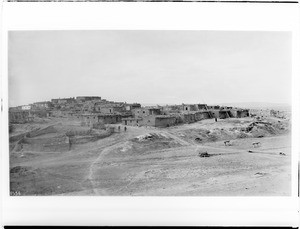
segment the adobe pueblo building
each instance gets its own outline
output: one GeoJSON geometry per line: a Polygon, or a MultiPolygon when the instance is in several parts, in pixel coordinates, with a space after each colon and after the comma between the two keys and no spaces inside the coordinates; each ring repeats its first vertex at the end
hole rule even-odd
{"type": "Polygon", "coordinates": [[[121,124],[127,126],[144,126],[159,127],[163,128],[186,123],[192,123],[207,119],[214,119],[241,118],[250,116],[249,109],[244,109],[220,106],[209,106],[206,104],[188,104],[147,107],[143,107],[138,103],[132,103],[108,101],[99,96],[80,96],[76,97],[51,99],[51,101],[36,102],[32,104],[9,108],[9,123],[23,123],[32,122],[34,118],[53,117],[57,117],[80,122],[82,125],[91,127],[100,126],[106,124],[121,124]]]}

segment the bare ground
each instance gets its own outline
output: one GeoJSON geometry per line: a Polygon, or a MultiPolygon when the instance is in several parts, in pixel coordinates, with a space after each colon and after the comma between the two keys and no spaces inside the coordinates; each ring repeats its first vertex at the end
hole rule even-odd
{"type": "Polygon", "coordinates": [[[120,196],[124,195],[147,196],[283,196],[291,194],[291,149],[290,136],[288,132],[267,134],[261,138],[240,138],[238,132],[234,128],[242,128],[252,122],[251,118],[221,120],[216,123],[212,120],[205,120],[197,123],[184,125],[163,129],[139,127],[128,127],[126,132],[122,129],[109,137],[93,142],[74,146],[70,151],[62,152],[36,152],[22,151],[10,153],[10,180],[12,195],[99,195],[120,196]],[[210,157],[199,157],[200,152],[207,152],[210,157]],[[231,146],[224,146],[224,140],[231,140],[231,146]],[[262,144],[254,148],[252,143],[258,141],[262,144]],[[200,142],[194,141],[197,136],[202,138],[200,142]]]}

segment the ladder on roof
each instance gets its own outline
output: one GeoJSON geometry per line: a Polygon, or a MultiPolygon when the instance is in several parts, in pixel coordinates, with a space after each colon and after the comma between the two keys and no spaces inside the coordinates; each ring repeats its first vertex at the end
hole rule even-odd
{"type": "Polygon", "coordinates": [[[211,114],[211,110],[210,112],[208,108],[206,103],[205,105],[205,108],[208,112],[209,117],[212,118],[213,118],[213,115],[211,114]]]}
{"type": "Polygon", "coordinates": [[[226,118],[231,118],[230,111],[226,111],[226,113],[228,117],[226,118]]]}

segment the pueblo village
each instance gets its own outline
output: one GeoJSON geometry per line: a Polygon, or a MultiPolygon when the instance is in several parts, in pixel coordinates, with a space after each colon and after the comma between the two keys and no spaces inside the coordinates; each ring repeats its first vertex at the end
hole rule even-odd
{"type": "Polygon", "coordinates": [[[143,106],[138,103],[115,102],[104,99],[99,96],[79,96],[77,97],[52,99],[47,101],[9,108],[10,186],[10,195],[91,195],[114,196],[262,196],[279,196],[290,195],[291,183],[291,170],[290,114],[287,110],[255,109],[203,104],[190,104],[143,106]]]}

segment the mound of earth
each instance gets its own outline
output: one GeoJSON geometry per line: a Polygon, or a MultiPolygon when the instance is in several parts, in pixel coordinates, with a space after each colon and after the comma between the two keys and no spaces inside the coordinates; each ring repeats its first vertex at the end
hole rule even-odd
{"type": "Polygon", "coordinates": [[[289,133],[290,129],[289,122],[285,120],[271,119],[264,121],[254,121],[250,118],[247,120],[242,120],[236,119],[228,120],[220,122],[212,123],[212,125],[201,125],[197,128],[188,128],[176,130],[174,134],[190,142],[200,143],[220,141],[223,140],[245,138],[255,138],[275,136],[289,133]]]}
{"type": "Polygon", "coordinates": [[[110,155],[107,155],[107,157],[112,157],[120,155],[128,156],[133,155],[138,155],[150,153],[155,150],[160,150],[183,146],[181,144],[173,138],[165,134],[160,132],[161,133],[149,133],[142,135],[140,135],[132,139],[125,142],[121,145],[113,152],[112,151],[110,155]]]}

